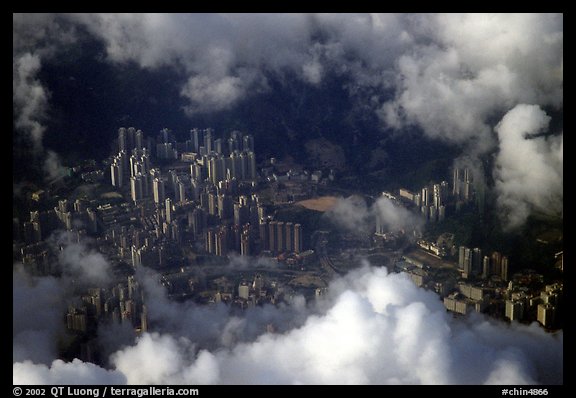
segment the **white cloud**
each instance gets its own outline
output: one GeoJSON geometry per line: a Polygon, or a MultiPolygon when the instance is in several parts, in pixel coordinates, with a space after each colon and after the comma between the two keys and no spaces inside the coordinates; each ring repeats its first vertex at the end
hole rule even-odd
{"type": "Polygon", "coordinates": [[[94,364],[83,362],[75,358],[72,362],[67,363],[61,360],[55,360],[50,366],[34,364],[30,360],[13,364],[13,384],[30,385],[79,385],[124,384],[126,380],[125,376],[116,371],[108,371],[94,364]]]}
{"type": "Polygon", "coordinates": [[[104,285],[110,281],[111,273],[111,267],[109,263],[101,253],[88,248],[84,243],[65,243],[59,255],[59,261],[63,267],[64,273],[85,283],[100,286],[104,285]]]}
{"type": "Polygon", "coordinates": [[[34,146],[34,151],[41,151],[43,148],[42,139],[46,128],[43,124],[46,117],[46,113],[48,100],[48,94],[46,90],[36,77],[41,65],[40,56],[27,52],[15,57],[13,64],[13,102],[15,110],[16,119],[15,126],[28,134],[34,146]]]}
{"type": "Polygon", "coordinates": [[[369,208],[363,198],[359,196],[351,196],[346,198],[338,198],[336,203],[326,214],[326,216],[339,225],[351,231],[362,232],[369,232],[372,224],[376,221],[372,220],[369,208]]]}
{"type": "Polygon", "coordinates": [[[403,53],[397,62],[398,71],[396,99],[383,105],[382,118],[396,128],[409,124],[419,125],[426,134],[452,142],[468,145],[470,150],[480,153],[493,149],[496,143],[491,134],[491,119],[499,116],[518,103],[525,102],[561,107],[563,102],[562,77],[561,71],[563,38],[562,15],[528,14],[425,14],[417,16],[416,33],[429,35],[428,43],[414,46],[412,51],[403,53]]]}
{"type": "Polygon", "coordinates": [[[334,222],[350,231],[364,233],[373,232],[376,221],[378,217],[387,231],[393,231],[406,230],[408,231],[422,227],[423,221],[419,215],[414,213],[401,205],[396,204],[385,196],[380,196],[370,207],[361,196],[351,196],[346,198],[339,198],[335,206],[325,214],[334,222]]]}
{"type": "Polygon", "coordinates": [[[13,270],[13,360],[17,362],[29,359],[39,363],[49,363],[56,357],[57,349],[57,338],[63,327],[61,319],[65,304],[63,298],[63,286],[60,280],[52,277],[37,278],[27,274],[22,265],[16,265],[13,270]]]}
{"type": "Polygon", "coordinates": [[[528,103],[563,109],[563,14],[445,14],[78,14],[14,15],[14,68],[15,106],[18,110],[18,126],[28,132],[39,145],[43,134],[42,115],[46,109],[47,91],[35,77],[43,57],[74,41],[75,26],[82,26],[104,43],[108,61],[117,64],[133,62],[143,68],[171,67],[183,77],[180,95],[188,101],[183,110],[190,115],[229,109],[246,98],[269,89],[268,79],[272,77],[282,82],[288,73],[310,84],[319,85],[330,74],[347,77],[346,87],[353,99],[375,110],[386,126],[398,130],[417,125],[429,137],[461,145],[468,156],[473,157],[497,150],[498,141],[494,133],[494,123],[517,104],[528,103]]]}
{"type": "Polygon", "coordinates": [[[534,209],[547,214],[558,215],[562,213],[563,193],[563,135],[546,137],[533,135],[547,132],[550,118],[538,105],[532,105],[521,104],[516,106],[505,115],[495,129],[498,134],[500,145],[494,174],[499,205],[503,208],[507,223],[511,227],[521,226],[534,209]]]}
{"type": "MultiPolygon", "coordinates": [[[[132,345],[114,353],[111,358],[113,369],[108,372],[77,361],[67,364],[69,373],[76,367],[77,381],[109,381],[114,376],[118,383],[124,380],[132,384],[213,384],[488,384],[492,383],[513,384],[561,384],[563,380],[562,365],[562,332],[550,335],[537,326],[509,325],[477,315],[464,319],[453,319],[435,294],[418,288],[404,274],[388,274],[385,269],[364,266],[333,282],[320,308],[307,314],[304,322],[282,333],[261,333],[246,341],[239,341],[230,346],[197,347],[193,339],[166,332],[144,334],[132,345]],[[89,367],[83,376],[78,373],[89,367]]],[[[64,364],[56,362],[48,369],[43,365],[14,363],[14,384],[31,380],[40,384],[60,379],[64,364]]],[[[180,311],[170,315],[181,319],[184,312],[180,311]]],[[[302,306],[299,311],[307,313],[302,306]]]]}

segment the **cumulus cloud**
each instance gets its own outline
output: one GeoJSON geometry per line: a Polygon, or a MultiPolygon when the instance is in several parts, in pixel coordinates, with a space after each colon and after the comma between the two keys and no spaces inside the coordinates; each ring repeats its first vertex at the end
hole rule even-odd
{"type": "Polygon", "coordinates": [[[68,276],[80,282],[90,285],[103,286],[111,280],[111,265],[101,253],[90,248],[83,242],[76,243],[72,242],[66,242],[64,238],[60,238],[61,249],[59,255],[59,262],[62,267],[65,276],[68,276]]]}
{"type": "Polygon", "coordinates": [[[44,163],[44,169],[47,175],[47,177],[50,181],[54,181],[61,178],[67,174],[66,168],[62,165],[61,160],[58,154],[51,150],[46,150],[46,157],[44,163]]]}
{"type": "Polygon", "coordinates": [[[330,284],[322,309],[309,313],[303,323],[281,333],[261,333],[250,340],[237,342],[231,346],[197,347],[191,337],[162,332],[145,333],[132,345],[111,355],[112,368],[108,371],[77,361],[67,364],[56,362],[49,367],[27,363],[14,363],[14,383],[19,384],[32,379],[37,383],[47,383],[65,377],[64,370],[78,375],[76,381],[140,384],[428,384],[532,384],[536,383],[559,384],[563,383],[562,360],[563,333],[549,334],[537,325],[507,325],[480,315],[463,319],[451,317],[434,293],[418,288],[403,274],[388,274],[385,268],[374,268],[367,265],[330,284]],[[89,369],[83,376],[80,370],[89,369]]]}
{"type": "Polygon", "coordinates": [[[562,66],[563,60],[563,38],[562,15],[528,14],[426,14],[414,16],[419,21],[413,24],[421,34],[427,34],[430,39],[426,45],[413,46],[413,51],[402,54],[397,60],[396,94],[393,101],[388,101],[383,105],[381,114],[385,122],[396,128],[411,124],[419,126],[429,136],[468,146],[468,150],[482,153],[495,148],[496,142],[492,134],[492,119],[500,116],[516,104],[526,102],[561,107],[563,102],[562,66]]]}
{"type": "Polygon", "coordinates": [[[102,254],[90,249],[84,242],[74,243],[67,241],[65,234],[56,235],[49,242],[52,250],[58,250],[57,264],[62,273],[61,279],[51,276],[35,276],[30,274],[22,264],[14,264],[13,271],[13,358],[14,362],[32,361],[38,363],[48,365],[59,356],[57,343],[65,332],[63,318],[67,305],[73,297],[74,289],[83,286],[105,286],[110,280],[110,265],[102,254]]]}
{"type": "Polygon", "coordinates": [[[218,346],[228,347],[240,341],[249,341],[266,332],[268,325],[272,325],[279,333],[303,323],[308,313],[304,298],[298,295],[287,299],[290,305],[280,304],[276,306],[266,305],[247,309],[241,317],[237,314],[233,313],[228,306],[222,303],[208,305],[199,305],[191,301],[181,302],[174,302],[167,297],[164,288],[158,284],[159,275],[139,269],[138,275],[145,292],[149,323],[156,332],[165,333],[186,339],[201,347],[218,346]]]}
{"type": "Polygon", "coordinates": [[[52,180],[61,175],[63,169],[58,155],[52,151],[44,151],[43,138],[46,131],[46,123],[48,119],[50,94],[49,90],[38,77],[44,59],[54,57],[58,48],[67,46],[76,41],[75,27],[63,24],[59,16],[52,14],[13,14],[13,95],[14,125],[17,131],[25,135],[31,141],[33,150],[35,156],[44,157],[44,170],[48,179],[52,180]]]}
{"type": "Polygon", "coordinates": [[[546,133],[551,118],[537,105],[520,104],[511,109],[502,119],[496,127],[500,144],[494,172],[499,205],[503,209],[508,226],[512,228],[522,225],[533,210],[557,216],[562,213],[563,195],[563,136],[545,136],[537,134],[546,133]]]}
{"type": "Polygon", "coordinates": [[[15,126],[29,136],[32,142],[35,151],[41,151],[43,147],[42,141],[43,135],[46,129],[43,123],[46,117],[46,112],[48,101],[48,94],[46,90],[36,77],[36,75],[41,66],[41,61],[38,55],[27,52],[16,57],[13,63],[13,101],[16,117],[15,126]]]}
{"type": "Polygon", "coordinates": [[[373,232],[377,218],[387,231],[409,230],[418,229],[423,226],[423,221],[419,215],[394,202],[385,196],[381,196],[374,202],[372,206],[368,206],[366,202],[362,197],[356,196],[352,196],[345,198],[339,198],[335,206],[325,214],[334,222],[350,231],[362,233],[368,233],[373,232]]]}
{"type": "Polygon", "coordinates": [[[63,286],[61,280],[51,277],[33,277],[28,274],[21,264],[14,267],[13,272],[13,358],[14,362],[29,360],[39,363],[49,364],[56,356],[57,350],[57,338],[63,327],[61,320],[65,305],[63,293],[63,286]]]}
{"type": "MultiPolygon", "coordinates": [[[[180,94],[190,102],[185,108],[187,113],[212,112],[227,109],[249,96],[267,89],[266,71],[299,71],[307,60],[314,58],[308,51],[310,26],[309,17],[304,15],[253,14],[80,14],[70,16],[71,19],[81,23],[95,35],[103,40],[106,46],[108,60],[116,63],[135,62],[142,67],[152,69],[167,65],[173,66],[185,76],[180,94]]],[[[312,78],[318,78],[318,74],[310,71],[312,78]]]]}
{"type": "Polygon", "coordinates": [[[229,262],[227,266],[234,270],[261,268],[272,268],[278,266],[277,262],[271,259],[263,257],[254,257],[238,255],[233,252],[229,257],[229,262]]]}
{"type": "Polygon", "coordinates": [[[394,202],[387,197],[381,196],[375,203],[373,207],[373,211],[380,220],[383,226],[385,226],[387,230],[392,231],[415,229],[420,229],[423,225],[423,218],[404,207],[394,202]]]}
{"type": "Polygon", "coordinates": [[[370,210],[366,202],[362,197],[356,196],[352,196],[345,198],[338,198],[336,203],[325,215],[337,224],[351,231],[364,232],[369,232],[372,224],[376,223],[371,218],[370,210]]]}
{"type": "Polygon", "coordinates": [[[117,371],[108,371],[94,364],[75,359],[68,363],[61,360],[54,360],[50,366],[35,364],[30,361],[26,361],[14,364],[13,369],[13,378],[14,384],[33,385],[81,385],[124,384],[127,378],[121,373],[117,371]]]}
{"type": "Polygon", "coordinates": [[[170,66],[181,80],[180,95],[187,101],[183,110],[190,115],[229,109],[246,98],[269,90],[269,79],[283,81],[288,74],[312,85],[320,85],[327,75],[343,77],[352,99],[374,110],[388,130],[402,132],[406,127],[417,126],[429,137],[460,145],[468,156],[473,157],[497,151],[499,142],[494,132],[494,125],[504,114],[518,104],[527,103],[563,109],[563,14],[185,14],[91,14],[14,15],[14,102],[19,114],[18,126],[32,136],[38,145],[44,130],[42,119],[48,98],[46,89],[36,77],[43,58],[54,55],[57,48],[73,42],[75,29],[80,26],[104,43],[106,60],[114,64],[133,63],[147,70],[170,66]]]}

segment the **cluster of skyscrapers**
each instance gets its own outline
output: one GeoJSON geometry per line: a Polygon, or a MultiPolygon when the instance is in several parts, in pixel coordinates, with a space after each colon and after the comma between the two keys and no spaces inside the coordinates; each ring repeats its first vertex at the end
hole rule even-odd
{"type": "Polygon", "coordinates": [[[472,174],[469,168],[461,168],[455,167],[453,171],[453,189],[452,193],[455,198],[460,200],[467,201],[471,200],[473,193],[473,181],[472,174]]]}
{"type": "Polygon", "coordinates": [[[143,291],[135,277],[132,275],[127,277],[125,281],[116,284],[110,288],[93,287],[87,289],[78,302],[69,305],[66,317],[68,329],[80,332],[87,332],[90,328],[94,328],[101,319],[118,323],[122,321],[128,321],[136,328],[146,330],[147,325],[147,321],[146,317],[147,313],[144,301],[143,291]]]}
{"type": "Polygon", "coordinates": [[[259,226],[260,236],[262,244],[262,250],[270,251],[271,253],[276,254],[286,252],[298,254],[302,252],[303,245],[302,242],[302,228],[301,224],[297,223],[267,220],[263,220],[259,226]]]}
{"type": "Polygon", "coordinates": [[[269,251],[273,256],[282,253],[300,253],[302,249],[302,229],[300,224],[284,223],[267,217],[257,195],[252,193],[257,175],[253,136],[233,131],[228,139],[216,138],[213,129],[191,129],[189,138],[184,142],[177,142],[169,129],[162,129],[155,141],[155,154],[151,154],[143,143],[153,146],[153,142],[145,138],[141,131],[133,128],[120,128],[118,132],[119,152],[113,157],[110,167],[110,182],[122,192],[129,192],[133,207],[133,214],[144,228],[140,230],[131,226],[119,233],[128,236],[127,243],[131,249],[133,265],[162,264],[170,252],[167,248],[171,242],[180,244],[185,239],[199,243],[206,253],[224,257],[232,252],[247,256],[269,251]],[[152,166],[153,162],[170,162],[167,172],[152,166]]]}
{"type": "Polygon", "coordinates": [[[550,328],[556,327],[558,323],[559,313],[562,309],[561,300],[562,302],[563,286],[561,283],[554,283],[545,286],[545,288],[539,292],[532,292],[527,289],[515,289],[511,286],[505,305],[505,317],[513,321],[536,320],[545,327],[550,328]]]}
{"type": "Polygon", "coordinates": [[[509,268],[509,262],[508,257],[503,255],[495,250],[490,256],[484,255],[483,257],[481,248],[469,248],[465,246],[460,246],[458,253],[458,265],[463,274],[463,278],[478,277],[486,279],[493,275],[496,275],[500,277],[502,281],[509,281],[509,276],[508,272],[509,268]]]}
{"type": "Polygon", "coordinates": [[[431,222],[442,222],[445,218],[448,205],[452,205],[454,209],[458,209],[462,203],[466,203],[473,199],[474,193],[472,174],[469,168],[459,168],[455,167],[453,171],[453,183],[451,192],[447,181],[442,181],[439,183],[432,183],[422,187],[420,191],[415,193],[401,187],[399,191],[399,196],[411,203],[418,208],[425,219],[431,222]]]}
{"type": "Polygon", "coordinates": [[[403,187],[399,191],[400,197],[405,199],[414,204],[418,208],[425,219],[432,222],[443,221],[446,216],[446,205],[449,195],[448,183],[443,181],[438,184],[431,184],[423,187],[420,191],[421,192],[413,193],[403,187]]]}

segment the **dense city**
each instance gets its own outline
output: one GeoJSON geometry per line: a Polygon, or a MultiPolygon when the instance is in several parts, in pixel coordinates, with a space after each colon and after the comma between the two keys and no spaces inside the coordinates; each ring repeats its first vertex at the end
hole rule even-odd
{"type": "MultiPolygon", "coordinates": [[[[396,192],[382,191],[380,197],[364,197],[360,200],[386,201],[394,207],[411,211],[420,222],[412,228],[390,229],[383,215],[377,214],[366,229],[358,233],[329,222],[311,222],[310,214],[316,214],[316,220],[324,220],[342,197],[342,189],[332,188],[339,175],[331,168],[306,169],[300,165],[275,158],[257,160],[253,136],[235,130],[226,134],[209,129],[192,128],[184,141],[178,141],[173,131],[164,128],[155,137],[133,127],[118,129],[113,155],[101,162],[88,160],[67,169],[62,175],[45,186],[24,186],[30,218],[18,217],[13,218],[13,262],[21,262],[28,273],[39,276],[62,275],[58,257],[67,245],[79,244],[86,250],[101,253],[112,266],[113,277],[97,284],[76,283],[73,300],[62,317],[72,342],[62,355],[98,363],[100,359],[95,341],[99,324],[129,323],[137,334],[154,329],[147,316],[147,297],[137,275],[139,269],[153,270],[169,299],[207,305],[224,303],[235,311],[266,304],[277,305],[301,294],[310,302],[323,295],[331,279],[358,266],[360,257],[391,272],[404,273],[418,286],[436,293],[447,309],[457,317],[477,311],[507,322],[537,322],[549,332],[562,328],[562,280],[549,280],[534,270],[516,267],[513,274],[508,253],[458,245],[452,232],[444,232],[431,238],[423,230],[482,202],[482,193],[468,167],[451,169],[452,181],[433,182],[414,192],[402,187],[396,192]]],[[[562,251],[550,260],[552,266],[563,272],[562,251]]],[[[269,323],[267,331],[274,331],[276,325],[269,323]]]]}

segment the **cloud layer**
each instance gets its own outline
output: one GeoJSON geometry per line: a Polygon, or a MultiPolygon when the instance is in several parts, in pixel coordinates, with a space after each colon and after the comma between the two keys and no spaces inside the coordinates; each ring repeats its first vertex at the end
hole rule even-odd
{"type": "MultiPolygon", "coordinates": [[[[471,159],[486,153],[496,153],[495,189],[508,226],[520,226],[533,211],[555,214],[562,213],[563,135],[545,137],[551,118],[543,109],[563,111],[563,16],[559,14],[47,14],[13,14],[13,100],[15,128],[27,137],[44,159],[48,176],[57,177],[61,171],[57,155],[42,148],[50,106],[50,91],[38,77],[44,62],[54,62],[77,38],[82,29],[103,42],[106,60],[114,65],[134,64],[149,71],[168,66],[181,78],[180,94],[186,101],[184,112],[192,115],[229,109],[249,96],[270,90],[270,79],[293,77],[318,87],[330,76],[341,76],[351,97],[380,115],[383,130],[401,131],[415,125],[429,137],[460,145],[471,159]]],[[[312,307],[297,296],[287,306],[250,309],[243,317],[232,315],[225,306],[202,307],[169,301],[151,276],[139,275],[150,299],[149,312],[153,331],[109,355],[109,370],[77,360],[67,363],[56,359],[56,336],[60,333],[59,316],[67,298],[68,279],[32,278],[16,268],[14,274],[13,382],[17,384],[120,383],[256,383],[483,384],[562,383],[562,334],[546,334],[538,326],[505,325],[479,316],[464,320],[453,320],[435,295],[417,288],[401,275],[388,275],[384,269],[365,267],[333,282],[325,299],[312,307]],[[266,325],[273,324],[278,333],[267,333],[266,325]]],[[[372,207],[355,197],[342,200],[331,214],[349,230],[367,232],[367,222],[379,214],[391,229],[412,228],[420,222],[382,197],[372,207]]],[[[91,283],[104,283],[109,269],[106,260],[83,246],[68,245],[59,257],[67,276],[91,283]]]]}
{"type": "Polygon", "coordinates": [[[334,207],[327,212],[326,214],[331,220],[349,231],[360,233],[368,233],[373,232],[378,217],[385,231],[396,232],[400,230],[408,231],[421,228],[425,222],[419,215],[414,213],[402,206],[394,203],[392,200],[384,196],[380,196],[370,207],[362,197],[356,196],[351,196],[346,198],[339,198],[334,207]]]}
{"type": "MultiPolygon", "coordinates": [[[[66,364],[56,359],[49,367],[27,361],[14,363],[13,383],[57,384],[63,380],[72,383],[185,384],[499,384],[561,384],[563,380],[562,365],[563,333],[549,334],[538,326],[506,325],[479,315],[462,320],[451,317],[435,294],[418,288],[403,274],[387,274],[386,269],[364,266],[331,283],[327,294],[316,307],[296,305],[296,313],[306,314],[303,321],[281,333],[272,333],[261,330],[249,339],[226,344],[222,341],[212,348],[199,346],[190,334],[169,331],[145,333],[133,344],[112,354],[110,358],[111,370],[106,370],[77,360],[66,364]]],[[[163,310],[171,306],[173,312],[164,314],[183,326],[193,318],[192,312],[203,311],[209,316],[196,319],[196,328],[211,322],[209,312],[217,314],[221,310],[210,307],[198,308],[164,301],[163,310]]],[[[247,316],[245,322],[259,322],[247,316]]],[[[164,323],[165,327],[174,329],[175,325],[164,323]]],[[[233,318],[223,317],[230,323],[233,318]]]]}
{"type": "Polygon", "coordinates": [[[64,332],[65,324],[63,319],[68,304],[73,301],[75,289],[98,286],[102,286],[111,281],[111,266],[102,254],[91,249],[84,242],[78,243],[70,242],[65,233],[53,235],[53,239],[48,240],[51,250],[57,253],[55,269],[61,272],[61,278],[49,276],[34,276],[29,273],[24,265],[17,263],[13,267],[13,362],[32,361],[36,363],[48,365],[58,356],[58,342],[64,332]]]}
{"type": "Polygon", "coordinates": [[[516,227],[523,224],[534,209],[545,214],[557,216],[562,214],[563,209],[563,136],[544,136],[540,133],[546,133],[551,118],[537,105],[519,104],[507,113],[496,127],[500,143],[496,166],[494,173],[498,195],[498,202],[504,213],[509,227],[516,227]]]}
{"type": "MultiPolygon", "coordinates": [[[[77,41],[78,31],[85,31],[103,42],[105,49],[104,58],[113,65],[134,65],[151,70],[169,66],[181,80],[180,94],[186,101],[183,111],[191,115],[229,109],[246,98],[270,90],[270,79],[284,81],[289,75],[312,85],[321,85],[327,75],[343,77],[350,96],[379,115],[386,130],[400,132],[411,126],[418,126],[427,136],[462,146],[469,158],[498,150],[506,129],[495,132],[494,127],[501,118],[519,104],[531,104],[563,110],[563,14],[523,14],[14,14],[13,80],[16,127],[30,136],[35,148],[41,148],[50,93],[36,77],[45,59],[55,60],[58,53],[77,41]]],[[[521,167],[520,163],[500,162],[500,170],[505,174],[521,167]]],[[[554,143],[546,141],[541,155],[555,151],[554,143]]],[[[541,189],[533,192],[541,202],[548,193],[541,189]]],[[[510,201],[514,196],[506,196],[501,201],[510,201]]]]}

